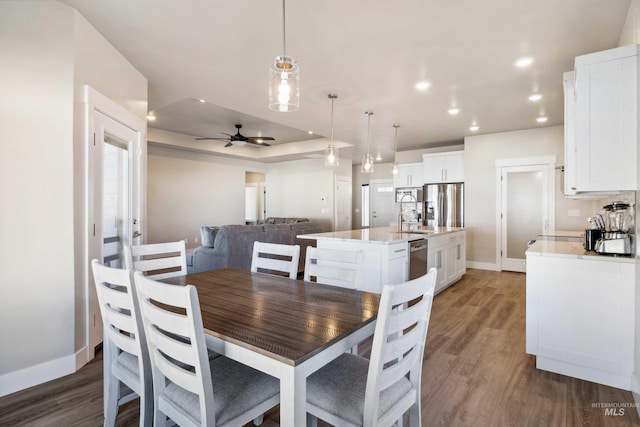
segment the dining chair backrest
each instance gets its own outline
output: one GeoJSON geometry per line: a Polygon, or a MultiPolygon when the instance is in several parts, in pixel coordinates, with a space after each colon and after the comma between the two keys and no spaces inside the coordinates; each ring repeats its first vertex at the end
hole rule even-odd
{"type": "Polygon", "coordinates": [[[314,281],[321,284],[330,285],[353,289],[359,289],[361,284],[363,262],[364,260],[364,251],[358,251],[339,250],[322,248],[308,247],[306,254],[304,276],[304,281],[314,281]]]}
{"type": "Polygon", "coordinates": [[[147,277],[158,280],[187,274],[186,251],[185,241],[181,241],[164,243],[137,245],[124,247],[125,261],[126,268],[146,273],[147,277]]]}
{"type": "Polygon", "coordinates": [[[426,275],[400,284],[383,286],[372,346],[366,387],[364,407],[364,425],[390,425],[399,418],[410,408],[410,425],[420,425],[422,364],[437,274],[436,269],[432,267],[426,275]],[[407,373],[413,390],[382,416],[384,419],[377,419],[380,393],[406,376],[407,373]]]}
{"type": "Polygon", "coordinates": [[[153,375],[155,415],[153,425],[164,425],[166,420],[159,418],[161,413],[168,416],[179,425],[215,426],[214,396],[209,362],[197,292],[193,285],[181,286],[162,283],[145,276],[140,272],[136,272],[134,276],[144,325],[147,335],[153,375]],[[199,419],[193,420],[193,414],[188,414],[177,405],[173,399],[166,397],[173,395],[189,395],[190,392],[196,397],[194,401],[199,405],[199,419]]]}
{"type": "Polygon", "coordinates": [[[114,425],[118,405],[136,396],[120,397],[120,381],[124,383],[140,397],[140,425],[151,425],[152,395],[152,377],[149,355],[132,275],[134,271],[113,268],[102,265],[95,258],[91,263],[99,306],[103,321],[104,399],[105,425],[110,426],[114,425]]]}
{"type": "Polygon", "coordinates": [[[254,241],[251,269],[252,272],[264,272],[279,275],[287,274],[289,278],[296,279],[297,277],[300,253],[300,245],[290,245],[269,243],[254,241]]]}

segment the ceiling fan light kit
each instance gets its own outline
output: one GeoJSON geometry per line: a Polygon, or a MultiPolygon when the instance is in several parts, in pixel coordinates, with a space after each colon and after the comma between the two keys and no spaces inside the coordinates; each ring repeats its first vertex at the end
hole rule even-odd
{"type": "Polygon", "coordinates": [[[286,55],[286,38],[285,15],[285,0],[282,1],[283,43],[283,54],[276,57],[270,68],[269,91],[269,108],[274,111],[285,112],[297,111],[299,108],[299,68],[297,63],[293,58],[286,55]]]}
{"type": "Polygon", "coordinates": [[[330,167],[339,166],[339,156],[338,147],[334,143],[334,134],[333,132],[334,128],[333,124],[334,100],[337,99],[337,95],[333,94],[329,94],[328,97],[331,101],[331,140],[328,146],[325,151],[325,166],[330,167]]]}
{"type": "Polygon", "coordinates": [[[240,124],[236,124],[237,132],[235,135],[228,134],[223,132],[228,137],[199,137],[194,139],[198,141],[201,140],[221,140],[228,141],[225,147],[235,146],[240,147],[244,146],[248,143],[253,144],[259,146],[271,146],[263,141],[268,140],[276,140],[272,137],[260,136],[251,137],[247,137],[241,134],[240,130],[243,126],[240,124]]]}

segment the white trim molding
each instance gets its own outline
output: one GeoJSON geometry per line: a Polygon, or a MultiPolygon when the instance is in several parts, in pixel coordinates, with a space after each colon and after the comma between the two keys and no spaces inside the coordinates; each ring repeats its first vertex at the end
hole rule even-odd
{"type": "Polygon", "coordinates": [[[467,261],[466,263],[466,267],[472,269],[476,269],[492,271],[500,271],[500,270],[497,264],[493,263],[478,262],[472,261],[467,261]]]}
{"type": "Polygon", "coordinates": [[[76,366],[77,354],[72,354],[66,356],[26,368],[8,373],[4,375],[0,376],[0,397],[38,385],[76,372],[76,366]]]}

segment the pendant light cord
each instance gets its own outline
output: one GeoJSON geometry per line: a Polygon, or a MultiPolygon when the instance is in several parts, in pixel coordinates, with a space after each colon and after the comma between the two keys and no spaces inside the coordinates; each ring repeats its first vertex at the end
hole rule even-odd
{"type": "Polygon", "coordinates": [[[282,3],[282,9],[283,29],[283,57],[286,57],[286,34],[285,15],[285,0],[283,0],[282,3]]]}
{"type": "Polygon", "coordinates": [[[367,137],[367,154],[369,157],[370,153],[369,146],[370,146],[369,142],[370,138],[370,119],[372,114],[373,116],[373,112],[365,112],[366,115],[367,113],[368,118],[367,137]]]}
{"type": "Polygon", "coordinates": [[[335,96],[333,97],[329,96],[331,97],[331,145],[333,145],[334,137],[334,124],[333,120],[334,116],[334,102],[335,96]]]}
{"type": "Polygon", "coordinates": [[[394,164],[396,160],[397,147],[398,137],[398,129],[400,126],[401,125],[394,124],[393,126],[395,129],[395,135],[394,154],[394,164]]]}

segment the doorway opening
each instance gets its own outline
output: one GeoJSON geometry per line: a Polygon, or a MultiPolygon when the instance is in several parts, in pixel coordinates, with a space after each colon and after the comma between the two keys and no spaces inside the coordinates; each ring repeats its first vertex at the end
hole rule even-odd
{"type": "Polygon", "coordinates": [[[264,173],[258,172],[245,172],[245,224],[255,224],[266,218],[266,178],[264,173]]]}
{"type": "Polygon", "coordinates": [[[496,161],[497,208],[496,231],[496,257],[499,270],[522,272],[526,271],[525,256],[529,241],[542,234],[552,233],[555,229],[555,156],[502,160],[496,161]]]}

